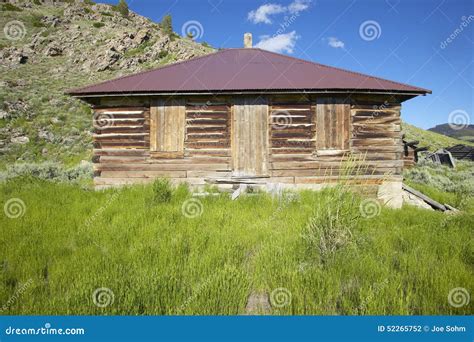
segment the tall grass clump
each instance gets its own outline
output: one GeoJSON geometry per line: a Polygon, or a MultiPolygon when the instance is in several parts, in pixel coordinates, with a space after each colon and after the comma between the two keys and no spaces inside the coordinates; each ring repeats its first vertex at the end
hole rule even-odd
{"type": "Polygon", "coordinates": [[[318,251],[320,260],[324,265],[339,249],[343,248],[352,241],[353,230],[360,216],[357,197],[342,186],[338,186],[333,189],[326,189],[327,194],[322,195],[319,203],[303,232],[303,238],[306,242],[310,251],[318,251]]]}
{"type": "Polygon", "coordinates": [[[172,195],[172,187],[170,181],[166,179],[156,179],[152,185],[154,197],[154,202],[157,203],[166,203],[170,202],[172,195]]]}

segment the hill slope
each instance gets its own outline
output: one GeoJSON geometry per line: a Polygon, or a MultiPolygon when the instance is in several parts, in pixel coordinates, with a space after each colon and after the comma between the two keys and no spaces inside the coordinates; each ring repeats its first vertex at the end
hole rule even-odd
{"type": "Polygon", "coordinates": [[[458,139],[467,141],[474,142],[474,125],[457,126],[455,130],[451,124],[445,123],[446,124],[441,124],[427,130],[434,132],[458,139]]]}
{"type": "Polygon", "coordinates": [[[431,131],[422,129],[404,122],[402,125],[402,129],[405,134],[405,139],[409,141],[417,140],[420,141],[419,146],[427,146],[429,149],[431,151],[452,146],[457,144],[461,144],[474,145],[474,144],[463,140],[461,140],[431,131]]]}
{"type": "Polygon", "coordinates": [[[0,40],[0,68],[2,75],[0,85],[0,167],[19,161],[25,162],[56,161],[71,165],[90,157],[91,145],[91,120],[90,109],[79,101],[63,94],[65,90],[77,87],[205,54],[214,50],[205,44],[199,44],[188,38],[182,38],[176,34],[166,35],[158,24],[132,12],[125,18],[112,6],[103,4],[73,3],[64,2],[53,5],[42,4],[38,1],[26,1],[19,4],[1,4],[0,26],[9,34],[2,34],[0,40]]]}

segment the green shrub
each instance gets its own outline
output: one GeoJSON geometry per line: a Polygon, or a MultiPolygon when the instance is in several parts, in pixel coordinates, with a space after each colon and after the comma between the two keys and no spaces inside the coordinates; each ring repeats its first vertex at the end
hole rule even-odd
{"type": "Polygon", "coordinates": [[[447,166],[434,164],[433,162],[422,160],[413,167],[404,171],[404,181],[411,186],[437,201],[443,204],[448,204],[462,210],[470,211],[474,206],[474,163],[469,161],[456,161],[456,168],[451,168],[447,166]]]}
{"type": "Polygon", "coordinates": [[[415,167],[408,169],[404,172],[404,177],[411,182],[428,185],[442,191],[454,193],[462,193],[470,196],[474,196],[474,163],[467,161],[456,161],[456,168],[454,169],[447,166],[435,164],[429,161],[420,161],[415,167]]]}
{"type": "Polygon", "coordinates": [[[107,16],[112,17],[113,15],[107,12],[100,12],[100,14],[104,15],[102,16],[107,16]]]}
{"type": "Polygon", "coordinates": [[[101,22],[94,22],[93,25],[93,27],[97,28],[101,28],[101,27],[105,26],[105,24],[101,22]]]}
{"type": "Polygon", "coordinates": [[[52,32],[52,30],[51,29],[47,29],[43,31],[42,30],[41,35],[43,37],[48,37],[52,32]]]}
{"type": "Polygon", "coordinates": [[[174,32],[173,31],[170,35],[170,39],[171,41],[175,41],[177,39],[181,38],[179,35],[174,32]]]}
{"type": "Polygon", "coordinates": [[[129,10],[128,5],[125,0],[120,0],[118,4],[112,7],[115,11],[119,12],[122,16],[127,17],[128,17],[129,13],[129,10]]]}
{"type": "Polygon", "coordinates": [[[202,42],[201,45],[208,48],[212,48],[211,47],[207,42],[202,42]]]}
{"type": "Polygon", "coordinates": [[[93,173],[92,165],[90,163],[67,169],[61,164],[52,162],[45,162],[43,163],[20,163],[9,165],[5,171],[0,173],[0,180],[6,180],[18,177],[27,178],[36,178],[46,180],[51,180],[61,182],[77,182],[92,179],[93,173]]]}
{"type": "Polygon", "coordinates": [[[158,55],[158,56],[160,59],[165,57],[167,56],[169,52],[166,50],[161,50],[158,55]]]}
{"type": "Polygon", "coordinates": [[[154,199],[155,203],[166,203],[170,202],[172,195],[172,187],[170,182],[166,179],[157,179],[153,184],[153,189],[154,199]]]}
{"type": "Polygon", "coordinates": [[[42,17],[41,15],[33,15],[31,18],[31,22],[32,26],[40,28],[42,27],[46,27],[47,25],[41,21],[42,17]]]}
{"type": "Polygon", "coordinates": [[[153,42],[150,40],[148,40],[144,42],[137,47],[133,49],[128,50],[124,53],[124,57],[128,58],[131,57],[138,56],[143,54],[147,48],[153,45],[153,42]]]}
{"type": "Polygon", "coordinates": [[[5,11],[22,11],[22,9],[12,4],[8,3],[2,5],[2,10],[5,11]]]}

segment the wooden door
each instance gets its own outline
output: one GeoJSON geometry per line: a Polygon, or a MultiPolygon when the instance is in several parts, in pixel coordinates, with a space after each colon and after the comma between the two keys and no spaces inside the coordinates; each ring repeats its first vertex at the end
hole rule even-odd
{"type": "Polygon", "coordinates": [[[268,106],[265,100],[261,98],[248,97],[236,98],[234,102],[232,129],[232,150],[233,172],[234,176],[266,176],[268,171],[268,106]]]}

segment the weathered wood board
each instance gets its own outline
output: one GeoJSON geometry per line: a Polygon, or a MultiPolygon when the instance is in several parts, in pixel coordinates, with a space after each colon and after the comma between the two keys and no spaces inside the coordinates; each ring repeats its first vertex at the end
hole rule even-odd
{"type": "Polygon", "coordinates": [[[268,106],[265,100],[261,98],[253,98],[245,97],[243,98],[236,98],[233,110],[232,135],[233,171],[235,175],[257,176],[266,175],[268,168],[268,106]]]}

